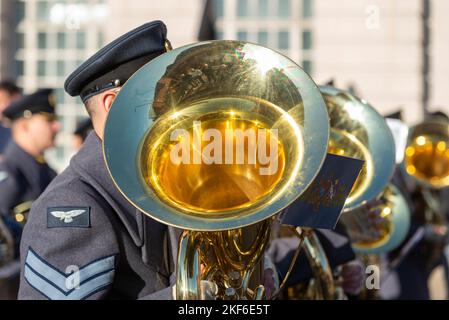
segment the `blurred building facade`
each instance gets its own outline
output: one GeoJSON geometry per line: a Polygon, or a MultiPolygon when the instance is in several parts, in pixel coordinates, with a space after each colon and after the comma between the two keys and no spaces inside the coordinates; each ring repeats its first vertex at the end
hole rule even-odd
{"type": "MultiPolygon", "coordinates": [[[[216,10],[216,25],[218,37],[226,39],[239,39],[259,43],[281,51],[298,63],[310,74],[319,85],[333,80],[336,86],[352,90],[361,97],[367,100],[380,112],[385,115],[402,109],[404,120],[410,124],[420,121],[423,116],[422,104],[423,94],[423,35],[422,28],[423,0],[341,0],[337,1],[323,0],[215,0],[216,10]]],[[[449,85],[445,78],[449,70],[449,64],[446,58],[449,53],[449,23],[444,14],[449,11],[449,2],[442,0],[430,0],[431,9],[430,32],[430,69],[429,110],[441,109],[449,113],[449,85]]]]}
{"type": "MultiPolygon", "coordinates": [[[[422,116],[422,0],[211,0],[213,7],[213,24],[215,36],[220,39],[238,39],[262,44],[284,53],[310,73],[317,83],[322,84],[333,79],[338,87],[353,89],[361,97],[372,103],[381,113],[386,114],[403,108],[405,120],[410,124],[419,121],[422,116]]],[[[66,165],[72,154],[70,136],[78,119],[87,115],[78,98],[70,98],[63,90],[63,83],[67,75],[105,43],[109,42],[125,32],[146,22],[157,19],[163,20],[168,25],[168,35],[174,47],[197,41],[206,0],[126,0],[1,0],[0,5],[0,78],[15,78],[27,93],[41,87],[57,87],[58,112],[61,116],[63,132],[58,136],[58,148],[49,154],[50,162],[60,170],[66,165]]],[[[445,77],[449,72],[449,23],[444,14],[449,11],[449,0],[430,0],[432,13],[431,24],[430,107],[449,111],[449,85],[445,77]]]]}
{"type": "Polygon", "coordinates": [[[168,37],[174,48],[181,46],[197,41],[198,31],[201,21],[201,17],[205,0],[165,0],[161,1],[155,0],[129,0],[125,1],[115,0],[106,0],[110,18],[114,23],[109,24],[105,30],[105,37],[107,41],[111,41],[125,32],[142,24],[154,20],[161,20],[167,25],[168,33],[168,37]]]}
{"type": "Polygon", "coordinates": [[[321,82],[331,78],[335,78],[336,84],[341,87],[352,87],[359,96],[367,100],[384,115],[402,108],[405,120],[410,123],[418,121],[422,115],[421,105],[422,89],[422,63],[421,0],[402,1],[398,0],[347,0],[335,1],[315,0],[314,15],[315,45],[314,58],[316,62],[315,74],[315,80],[321,82]]]}
{"type": "Polygon", "coordinates": [[[439,109],[444,111],[449,115],[449,83],[448,79],[449,71],[449,20],[447,16],[449,12],[449,1],[443,0],[432,0],[431,4],[432,6],[432,18],[430,27],[431,31],[431,49],[430,53],[432,58],[431,71],[431,79],[430,109],[433,110],[439,109]]]}
{"type": "Polygon", "coordinates": [[[285,0],[216,0],[216,20],[217,38],[222,39],[235,39],[257,43],[277,50],[283,53],[295,61],[300,63],[307,72],[312,73],[313,67],[313,32],[312,28],[313,22],[312,8],[313,4],[312,0],[303,0],[299,1],[285,0]]]}

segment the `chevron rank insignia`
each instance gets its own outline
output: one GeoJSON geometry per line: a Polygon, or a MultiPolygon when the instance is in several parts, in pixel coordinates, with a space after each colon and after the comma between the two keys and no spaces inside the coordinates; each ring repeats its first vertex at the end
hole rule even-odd
{"type": "Polygon", "coordinates": [[[24,272],[24,276],[28,284],[50,300],[83,300],[94,294],[103,290],[108,286],[112,284],[115,271],[115,255],[108,256],[94,261],[78,269],[76,266],[68,266],[66,271],[71,271],[66,273],[59,270],[50,264],[41,257],[30,247],[25,260],[24,272]]]}
{"type": "Polygon", "coordinates": [[[49,207],[47,210],[47,228],[71,227],[90,228],[90,207],[49,207]]]}

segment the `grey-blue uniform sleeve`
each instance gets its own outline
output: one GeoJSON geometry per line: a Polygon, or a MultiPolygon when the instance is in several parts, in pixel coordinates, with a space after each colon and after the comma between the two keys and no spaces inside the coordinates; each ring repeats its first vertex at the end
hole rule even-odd
{"type": "Polygon", "coordinates": [[[20,185],[15,176],[5,168],[0,165],[0,215],[4,216],[8,216],[12,214],[12,210],[14,206],[18,204],[18,200],[21,194],[21,190],[20,185]]]}
{"type": "Polygon", "coordinates": [[[52,185],[33,205],[23,233],[21,245],[21,277],[18,299],[53,299],[57,300],[74,299],[105,299],[113,286],[119,252],[119,247],[114,229],[105,209],[87,192],[83,188],[82,183],[76,181],[71,184],[52,185]]]}

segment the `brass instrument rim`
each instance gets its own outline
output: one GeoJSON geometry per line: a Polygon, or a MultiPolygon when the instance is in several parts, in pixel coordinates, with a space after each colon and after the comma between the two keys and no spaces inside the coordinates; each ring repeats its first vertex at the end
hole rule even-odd
{"type": "MultiPolygon", "coordinates": [[[[350,121],[358,121],[363,127],[367,135],[367,141],[361,143],[366,145],[373,161],[373,177],[366,189],[359,197],[350,203],[345,204],[342,212],[347,212],[362,207],[370,201],[378,197],[393,176],[395,165],[395,145],[393,136],[385,120],[377,111],[377,110],[366,101],[344,90],[329,86],[319,86],[320,90],[322,94],[332,96],[343,95],[351,101],[357,104],[356,109],[361,110],[356,114],[350,110],[351,105],[339,106],[351,117],[350,121]]],[[[346,130],[345,126],[341,128],[335,127],[338,129],[346,130]]],[[[331,130],[334,128],[331,123],[331,130]]]]}
{"type": "Polygon", "coordinates": [[[201,217],[187,215],[164,203],[153,194],[148,194],[148,190],[143,187],[142,177],[134,169],[138,167],[136,157],[138,147],[144,137],[144,133],[153,125],[155,118],[147,117],[154,113],[152,102],[157,83],[162,77],[167,67],[173,64],[179,54],[207,45],[220,45],[234,49],[236,45],[242,45],[243,50],[250,48],[267,50],[268,48],[245,42],[226,40],[196,43],[175,49],[159,56],[145,65],[132,76],[124,85],[115,100],[108,115],[104,132],[103,147],[103,154],[108,171],[116,187],[127,200],[140,211],[154,219],[168,225],[188,230],[215,231],[234,229],[244,227],[266,219],[279,212],[299,197],[302,192],[306,190],[318,173],[325,159],[329,133],[329,122],[325,104],[317,86],[310,77],[295,63],[288,58],[275,51],[278,59],[283,62],[282,69],[286,75],[295,75],[292,81],[300,92],[304,107],[304,124],[301,129],[304,140],[304,151],[302,169],[291,184],[276,201],[267,204],[256,212],[246,211],[246,215],[236,215],[213,220],[201,217]]]}
{"type": "Polygon", "coordinates": [[[410,174],[407,169],[408,160],[407,154],[407,150],[410,146],[413,140],[420,136],[428,136],[434,134],[445,138],[446,141],[449,145],[449,125],[448,121],[441,119],[436,118],[432,118],[419,123],[414,125],[409,128],[406,147],[404,151],[404,160],[401,165],[402,169],[406,174],[414,179],[419,183],[429,188],[434,189],[442,189],[449,186],[449,175],[440,182],[438,183],[432,183],[427,179],[415,174],[410,174]]]}
{"type": "Polygon", "coordinates": [[[390,183],[387,187],[391,189],[391,194],[388,200],[393,203],[391,210],[391,220],[392,230],[387,238],[373,246],[374,245],[359,245],[356,243],[352,243],[352,247],[356,253],[371,254],[387,253],[397,248],[405,239],[409,230],[411,221],[411,214],[410,209],[401,191],[394,185],[390,183]]]}

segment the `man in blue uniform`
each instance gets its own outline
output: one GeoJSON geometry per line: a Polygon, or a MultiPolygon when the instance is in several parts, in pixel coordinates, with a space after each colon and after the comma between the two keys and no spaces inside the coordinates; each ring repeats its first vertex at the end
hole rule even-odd
{"type": "Polygon", "coordinates": [[[170,298],[173,281],[173,261],[177,248],[169,249],[170,243],[177,243],[174,236],[167,231],[167,227],[147,217],[131,205],[115,186],[104,161],[101,141],[107,114],[122,84],[142,66],[165,51],[166,37],[166,27],[161,21],[155,21],[143,25],[127,33],[106,46],[85,62],[66,79],[65,88],[70,95],[81,97],[92,120],[94,131],[87,138],[81,149],[72,159],[69,167],[54,180],[40,198],[34,203],[22,236],[21,251],[21,275],[19,299],[145,299],[170,298]]]}
{"type": "MultiPolygon", "coordinates": [[[[19,246],[22,227],[32,202],[42,193],[56,174],[46,163],[44,159],[44,151],[54,146],[55,137],[59,129],[55,116],[55,106],[51,89],[42,89],[33,94],[25,96],[13,102],[3,111],[3,115],[7,120],[12,133],[12,137],[5,150],[3,159],[0,163],[0,217],[5,226],[4,231],[8,230],[13,239],[12,254],[7,255],[17,259],[19,254],[19,246]]],[[[0,256],[0,265],[5,265],[3,271],[8,270],[8,276],[3,276],[1,283],[4,291],[11,292],[7,298],[17,297],[18,269],[14,272],[11,266],[16,265],[14,261],[2,261],[0,256]]]]}
{"type": "Polygon", "coordinates": [[[3,112],[4,117],[9,120],[12,133],[12,139],[5,150],[4,159],[0,165],[0,213],[4,216],[10,216],[13,212],[14,208],[20,204],[37,199],[56,175],[55,171],[50,168],[44,159],[44,152],[55,145],[55,137],[59,130],[59,124],[56,120],[53,94],[51,89],[42,89],[30,95],[25,96],[14,102],[3,112]]]}

